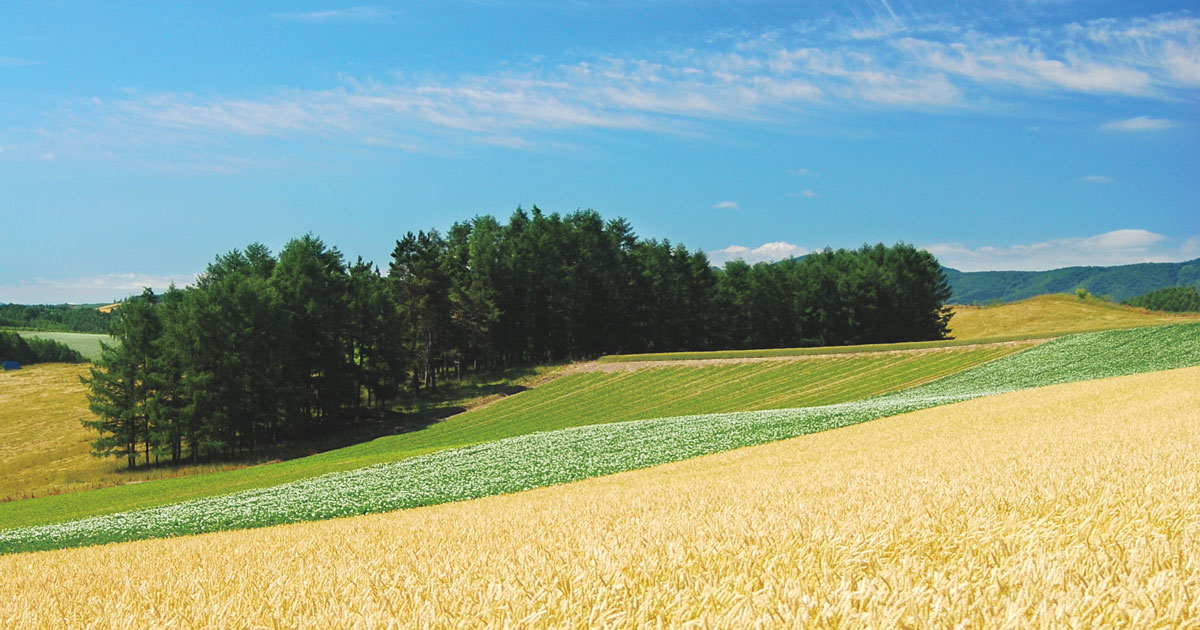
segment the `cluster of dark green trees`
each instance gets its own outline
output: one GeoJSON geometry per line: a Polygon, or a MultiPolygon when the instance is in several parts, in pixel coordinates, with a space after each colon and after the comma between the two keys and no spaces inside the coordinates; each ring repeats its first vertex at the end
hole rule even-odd
{"type": "Polygon", "coordinates": [[[57,341],[35,337],[26,338],[14,333],[0,331],[0,360],[7,361],[13,361],[23,364],[30,364],[50,362],[79,363],[83,361],[82,355],[77,351],[57,341]]]}
{"type": "Polygon", "coordinates": [[[101,312],[94,307],[62,305],[36,305],[0,304],[0,327],[28,330],[68,332],[107,333],[112,319],[112,314],[101,312]]]}
{"type": "Polygon", "coordinates": [[[362,258],[348,265],[342,254],[311,235],[290,241],[276,257],[259,243],[218,257],[193,286],[126,300],[110,330],[122,343],[106,349],[90,380],[97,454],[124,457],[131,467],[141,461],[232,458],[258,454],[271,446],[337,430],[388,407],[397,397],[436,387],[439,379],[473,370],[551,362],[614,353],[864,343],[935,339],[945,336],[950,291],[934,257],[905,244],[823,252],[776,264],[734,262],[715,270],[704,254],[662,241],[637,239],[626,220],[605,221],[594,211],[547,215],[518,209],[504,225],[489,215],[454,224],[444,236],[436,231],[408,233],[396,243],[386,275],[362,258]]]}
{"type": "Polygon", "coordinates": [[[1124,304],[1158,311],[1171,312],[1200,312],[1200,294],[1195,286],[1176,286],[1157,290],[1126,300],[1124,304]]]}

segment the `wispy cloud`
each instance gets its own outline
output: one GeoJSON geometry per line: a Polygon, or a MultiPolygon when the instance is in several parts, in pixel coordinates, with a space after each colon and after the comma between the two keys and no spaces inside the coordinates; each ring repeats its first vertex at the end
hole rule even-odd
{"type": "Polygon", "coordinates": [[[787,172],[793,175],[807,177],[815,177],[816,173],[809,169],[805,168],[799,168],[797,169],[793,169],[787,172]]]}
{"type": "Polygon", "coordinates": [[[1136,132],[1159,131],[1168,129],[1174,126],[1174,122],[1167,119],[1140,116],[1128,119],[1113,121],[1102,124],[1100,128],[1107,131],[1130,132],[1136,132]]]}
{"type": "MultiPolygon", "coordinates": [[[[387,138],[416,151],[422,146],[445,146],[447,137],[524,149],[555,139],[555,134],[578,129],[631,130],[646,133],[696,134],[719,122],[798,125],[813,111],[825,115],[864,109],[937,111],[984,110],[1006,100],[1021,101],[1050,91],[1144,100],[1195,97],[1200,79],[1200,18],[1170,16],[1043,26],[1012,34],[985,33],[967,25],[915,20],[880,8],[873,19],[848,25],[871,27],[852,36],[848,28],[801,27],[702,39],[674,48],[632,54],[612,51],[570,59],[539,58],[492,73],[375,80],[346,77],[323,89],[276,89],[263,96],[133,93],[120,102],[94,104],[94,124],[108,128],[91,135],[108,150],[126,137],[134,144],[191,142],[209,147],[216,141],[240,137],[310,137],[361,146],[365,139],[387,138]]],[[[289,19],[316,21],[381,19],[392,14],[387,8],[363,6],[280,15],[289,19]]],[[[1146,131],[1170,127],[1166,119],[1140,117],[1103,125],[1116,131],[1146,131]]],[[[793,175],[812,176],[808,169],[795,169],[793,175]]]]}
{"type": "Polygon", "coordinates": [[[1101,175],[1092,174],[1081,177],[1077,181],[1090,184],[1111,184],[1114,180],[1109,177],[1101,175]]]}
{"type": "Polygon", "coordinates": [[[734,201],[722,201],[713,205],[712,208],[715,209],[741,210],[741,209],[738,203],[734,201]]]}
{"type": "Polygon", "coordinates": [[[798,193],[794,193],[790,196],[804,198],[816,198],[821,196],[817,193],[809,189],[806,189],[798,193]]]}
{"type": "Polygon", "coordinates": [[[348,8],[289,13],[281,13],[274,15],[278,19],[311,22],[368,22],[388,19],[399,13],[397,10],[378,6],[356,6],[348,8]]]}
{"type": "Polygon", "coordinates": [[[782,260],[807,254],[809,250],[804,247],[782,241],[764,243],[754,248],[738,245],[732,245],[723,249],[708,252],[709,260],[719,266],[734,260],[743,260],[750,263],[782,260]]]}
{"type": "Polygon", "coordinates": [[[116,273],[84,277],[66,278],[38,278],[32,281],[9,284],[0,284],[0,302],[31,304],[93,303],[125,298],[142,292],[144,288],[149,287],[160,293],[166,290],[172,283],[180,287],[195,283],[197,274],[156,275],[136,273],[116,273]]]}
{"type": "Polygon", "coordinates": [[[936,256],[943,265],[965,271],[998,270],[1044,270],[1070,266],[1115,265],[1145,262],[1167,262],[1184,260],[1192,256],[1188,250],[1190,239],[1184,242],[1141,229],[1121,229],[1089,237],[1063,238],[1028,244],[970,247],[957,243],[942,243],[923,247],[936,256]]]}

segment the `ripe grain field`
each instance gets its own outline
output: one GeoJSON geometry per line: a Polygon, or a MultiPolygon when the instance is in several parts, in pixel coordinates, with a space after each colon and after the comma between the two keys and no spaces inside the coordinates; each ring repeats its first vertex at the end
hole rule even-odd
{"type": "Polygon", "coordinates": [[[1039,296],[1017,302],[992,306],[953,306],[954,314],[949,323],[950,333],[955,339],[963,340],[1042,335],[1048,333],[1060,334],[1144,326],[1164,325],[1200,321],[1200,314],[1177,314],[1154,311],[1106,302],[1093,298],[1082,300],[1074,296],[1060,295],[1039,296]]]}
{"type": "Polygon", "coordinates": [[[1006,344],[887,355],[857,355],[755,364],[732,363],[705,367],[660,367],[629,373],[581,373],[566,375],[529,390],[414,431],[285,462],[12,502],[0,503],[0,529],[50,523],[271,486],[325,474],[400,460],[452,448],[563,428],[674,415],[806,406],[843,402],[911,387],[1016,352],[1024,347],[1006,344]]]}
{"type": "Polygon", "coordinates": [[[1091,627],[1189,628],[1200,624],[1200,367],[1019,391],[911,413],[861,425],[568,485],[423,509],[256,530],[0,557],[0,627],[511,627],[939,627],[984,628],[1091,627]]]}
{"type": "Polygon", "coordinates": [[[452,502],[554,485],[766,443],[989,395],[1056,384],[1200,365],[1200,324],[1087,333],[1060,338],[1033,349],[981,365],[920,386],[868,399],[825,406],[682,416],[580,426],[517,436],[262,488],[50,524],[0,530],[0,553],[42,550],[327,519],[452,502]]]}
{"type": "Polygon", "coordinates": [[[78,379],[88,374],[89,364],[36,364],[15,371],[0,372],[0,503],[53,494],[74,492],[122,484],[241,468],[239,464],[186,465],[176,468],[159,468],[128,471],[114,458],[98,459],[89,454],[96,434],[80,424],[80,420],[91,417],[84,388],[78,379]]]}

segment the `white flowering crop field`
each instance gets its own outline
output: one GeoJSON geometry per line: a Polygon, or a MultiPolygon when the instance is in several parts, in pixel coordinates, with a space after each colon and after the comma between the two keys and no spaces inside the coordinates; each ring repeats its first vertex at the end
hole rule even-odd
{"type": "Polygon", "coordinates": [[[265,526],[386,511],[508,493],[662,464],[707,454],[779,440],[996,393],[1069,382],[1200,365],[1200,324],[1181,325],[1088,333],[1065,337],[910,390],[849,403],[793,409],[684,416],[586,426],[521,436],[298,481],[272,487],[48,525],[0,531],[0,552],[9,553],[265,526]]]}

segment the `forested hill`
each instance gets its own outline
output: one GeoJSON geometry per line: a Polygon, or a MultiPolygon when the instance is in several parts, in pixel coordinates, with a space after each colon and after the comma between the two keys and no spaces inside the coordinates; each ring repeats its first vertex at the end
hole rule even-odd
{"type": "Polygon", "coordinates": [[[111,314],[101,312],[92,306],[54,305],[25,305],[0,303],[0,328],[7,328],[46,331],[92,333],[107,333],[112,319],[111,314]]]}
{"type": "Polygon", "coordinates": [[[944,267],[943,270],[952,290],[951,303],[976,304],[996,300],[1003,302],[1016,301],[1043,294],[1074,292],[1078,288],[1083,288],[1095,295],[1121,301],[1165,287],[1180,286],[1200,286],[1200,259],[1177,263],[1145,263],[1106,267],[1091,266],[1083,267],[1069,267],[1046,271],[1000,271],[966,272],[944,267]]]}

